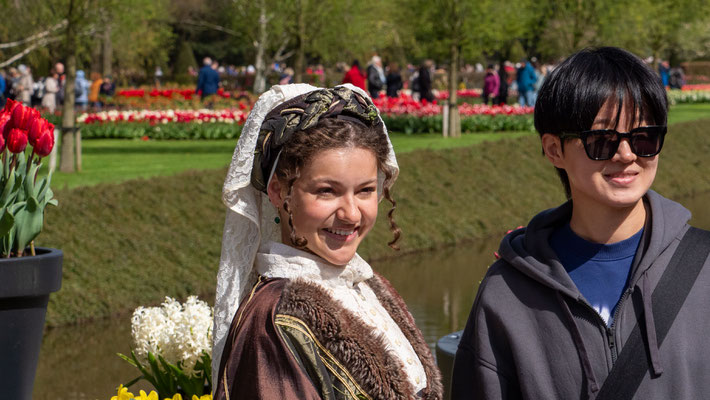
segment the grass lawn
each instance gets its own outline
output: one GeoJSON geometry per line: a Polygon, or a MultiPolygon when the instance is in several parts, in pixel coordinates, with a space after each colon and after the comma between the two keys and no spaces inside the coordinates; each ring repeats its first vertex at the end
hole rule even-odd
{"type": "Polygon", "coordinates": [[[680,104],[672,107],[669,113],[669,124],[689,121],[701,119],[706,119],[710,118],[710,104],[680,104]]]}
{"type": "MultiPolygon", "coordinates": [[[[188,170],[216,169],[225,167],[229,164],[237,140],[183,141],[153,141],[98,139],[83,141],[82,172],[72,174],[54,173],[52,187],[57,188],[88,186],[100,183],[117,183],[136,178],[171,175],[188,170]]],[[[534,134],[529,132],[500,132],[498,133],[485,133],[465,134],[458,138],[443,138],[437,134],[406,135],[399,133],[391,133],[391,138],[396,152],[400,154],[419,149],[441,149],[471,146],[486,141],[492,141],[508,138],[513,138],[534,134]]],[[[710,118],[710,104],[681,104],[673,107],[669,115],[669,124],[706,118],[710,118]]]]}

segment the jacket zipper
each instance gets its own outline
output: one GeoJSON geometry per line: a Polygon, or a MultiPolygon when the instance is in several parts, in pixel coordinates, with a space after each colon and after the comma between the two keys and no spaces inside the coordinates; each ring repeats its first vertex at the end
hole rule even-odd
{"type": "Polygon", "coordinates": [[[578,302],[581,304],[591,312],[601,324],[604,328],[607,337],[608,347],[609,347],[612,359],[612,366],[615,364],[618,354],[616,347],[615,332],[615,322],[622,304],[628,296],[630,292],[630,288],[627,288],[622,295],[616,307],[612,321],[612,326],[609,327],[596,309],[595,309],[585,301],[578,299],[578,302]]]}
{"type": "Polygon", "coordinates": [[[594,315],[597,320],[604,328],[609,349],[611,353],[611,363],[612,367],[616,363],[616,359],[618,356],[616,346],[616,341],[614,325],[621,305],[628,296],[629,292],[627,288],[621,296],[614,312],[614,317],[611,326],[607,326],[606,322],[595,308],[585,301],[578,299],[577,302],[582,305],[594,315]]]}
{"type": "Polygon", "coordinates": [[[616,323],[618,316],[620,310],[622,305],[631,292],[631,286],[625,290],[616,306],[613,316],[612,323],[611,327],[607,327],[607,333],[609,341],[609,346],[611,350],[612,358],[612,365],[614,365],[617,359],[618,355],[618,350],[616,349],[615,332],[616,323]]]}

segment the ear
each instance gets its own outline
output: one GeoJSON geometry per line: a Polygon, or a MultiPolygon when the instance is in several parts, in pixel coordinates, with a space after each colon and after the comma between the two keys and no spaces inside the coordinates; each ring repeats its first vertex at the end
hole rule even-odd
{"type": "Polygon", "coordinates": [[[556,135],[548,133],[546,133],[541,136],[542,146],[544,154],[548,159],[555,167],[564,169],[564,154],[560,137],[556,135]]]}
{"type": "Polygon", "coordinates": [[[284,188],[282,184],[276,176],[273,176],[267,187],[267,194],[272,205],[278,209],[283,208],[283,204],[284,200],[282,193],[284,188]]]}

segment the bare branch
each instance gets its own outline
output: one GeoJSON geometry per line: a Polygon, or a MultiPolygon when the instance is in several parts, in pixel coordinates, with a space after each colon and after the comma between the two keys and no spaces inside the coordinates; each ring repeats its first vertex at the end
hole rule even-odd
{"type": "Polygon", "coordinates": [[[33,41],[42,39],[48,36],[53,32],[63,28],[67,25],[68,21],[64,18],[63,20],[46,30],[21,40],[13,42],[5,43],[0,44],[0,49],[15,47],[28,43],[33,41]]]}
{"type": "Polygon", "coordinates": [[[294,54],[294,50],[289,51],[291,52],[283,53],[285,50],[289,42],[290,41],[288,37],[284,37],[280,46],[274,55],[273,58],[274,61],[279,62],[284,60],[290,57],[294,54]]]}
{"type": "Polygon", "coordinates": [[[205,21],[184,20],[183,23],[191,25],[198,26],[215,30],[225,33],[232,36],[240,36],[239,33],[231,29],[215,24],[205,21]]]}
{"type": "Polygon", "coordinates": [[[32,51],[39,47],[42,47],[50,43],[59,41],[63,38],[61,36],[59,37],[46,38],[38,41],[32,45],[26,48],[21,52],[15,55],[9,59],[1,63],[0,64],[0,68],[3,68],[7,66],[20,59],[32,51]]]}

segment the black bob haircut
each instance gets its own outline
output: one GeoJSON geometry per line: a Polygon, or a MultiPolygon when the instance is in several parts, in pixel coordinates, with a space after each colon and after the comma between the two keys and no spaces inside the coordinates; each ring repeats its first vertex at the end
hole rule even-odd
{"type": "MultiPolygon", "coordinates": [[[[578,132],[590,130],[599,111],[607,100],[611,100],[617,107],[616,115],[611,119],[618,124],[620,114],[625,106],[634,113],[630,116],[631,125],[636,124],[636,117],[650,125],[666,125],[668,108],[666,91],[659,76],[639,58],[626,50],[614,47],[586,48],[570,56],[552,71],[545,80],[538,93],[534,111],[534,125],[540,136],[546,133],[559,135],[565,132],[578,132]]],[[[568,199],[571,195],[568,177],[564,169],[557,169],[568,199]]]]}

